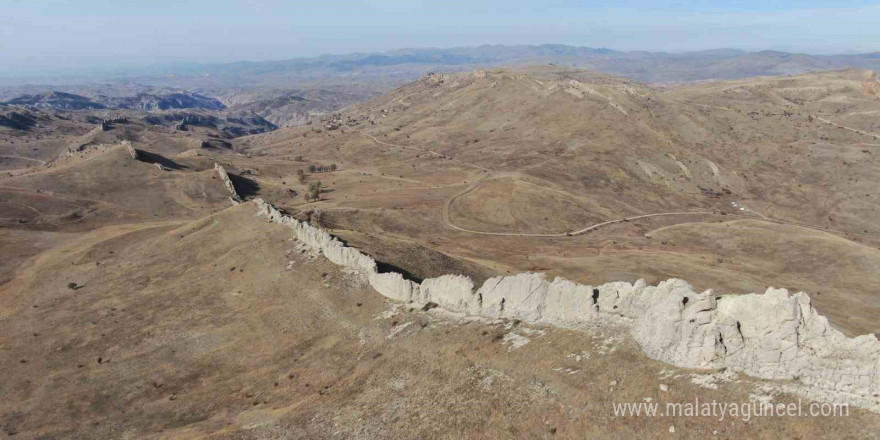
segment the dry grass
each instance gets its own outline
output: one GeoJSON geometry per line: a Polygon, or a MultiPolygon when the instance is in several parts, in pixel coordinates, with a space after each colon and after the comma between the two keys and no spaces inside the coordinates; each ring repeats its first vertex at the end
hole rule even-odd
{"type": "Polygon", "coordinates": [[[665,438],[674,424],[677,438],[705,438],[714,430],[723,438],[864,438],[878,431],[878,416],[855,410],[849,418],[777,418],[723,423],[707,417],[666,419],[613,417],[613,402],[637,402],[648,397],[660,402],[704,400],[747,402],[754,382],[743,378],[710,391],[690,384],[689,374],[645,358],[624,333],[531,328],[510,322],[465,321],[439,313],[393,308],[374,292],[359,285],[327,261],[298,253],[285,228],[255,221],[251,205],[246,204],[196,222],[104,228],[46,254],[0,291],[5,305],[2,326],[2,423],[22,438],[77,435],[95,438],[160,436],[166,438],[339,438],[665,438]],[[502,337],[512,331],[531,339],[525,346],[511,351],[502,337]],[[83,287],[72,292],[63,287],[72,279],[83,287]],[[660,382],[669,385],[669,393],[659,390],[660,382]]]}
{"type": "MultiPolygon", "coordinates": [[[[306,127],[237,139],[236,152],[197,150],[201,134],[144,129],[136,146],[183,166],[168,172],[128,158],[113,148],[52,166],[13,170],[0,177],[0,240],[4,245],[0,292],[0,432],[17,431],[17,437],[160,438],[713,438],[831,438],[870,438],[880,432],[877,415],[856,411],[848,418],[779,418],[720,422],[707,417],[669,420],[613,417],[611,402],[716,400],[744,402],[755,389],[745,377],[712,391],[692,384],[688,376],[661,378],[668,366],[646,359],[622,333],[546,329],[542,337],[512,323],[461,322],[439,314],[400,309],[379,318],[391,305],[328,263],[296,252],[286,230],[254,218],[251,204],[228,209],[227,195],[211,168],[215,160],[246,180],[252,192],[303,218],[311,217],[380,259],[420,277],[449,272],[467,273],[478,280],[491,275],[531,270],[593,284],[619,280],[680,278],[723,293],[758,291],[769,285],[808,290],[822,313],[849,334],[877,332],[875,291],[880,230],[876,222],[878,176],[871,139],[827,124],[810,123],[806,115],[819,114],[862,131],[878,131],[870,112],[878,109],[877,100],[862,93],[860,72],[848,72],[693,85],[660,91],[608,76],[542,67],[478,79],[466,75],[438,84],[422,81],[346,111],[347,115],[371,117],[377,124],[360,127],[384,145],[350,129],[318,132],[306,127]],[[718,215],[646,219],[608,226],[580,236],[549,238],[475,236],[447,227],[442,207],[471,185],[475,188],[449,205],[452,222],[484,231],[559,232],[629,215],[680,210],[716,210],[718,215]],[[310,175],[328,188],[317,203],[290,196],[290,189],[303,193],[296,171],[327,162],[340,164],[335,172],[310,175]],[[733,218],[732,200],[763,215],[827,230],[733,218]],[[532,340],[513,352],[502,340],[512,330],[532,340]]],[[[57,139],[18,138],[10,154],[50,162],[71,140],[87,135],[112,144],[114,131],[89,135],[84,122],[57,122],[57,139]]],[[[0,166],[20,166],[11,159],[0,166]]]]}

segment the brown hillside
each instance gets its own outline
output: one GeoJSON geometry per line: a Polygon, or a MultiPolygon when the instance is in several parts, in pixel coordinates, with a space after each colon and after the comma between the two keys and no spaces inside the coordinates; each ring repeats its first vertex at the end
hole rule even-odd
{"type": "Polygon", "coordinates": [[[732,261],[764,261],[782,257],[778,248],[771,248],[760,232],[747,235],[752,245],[736,247],[723,256],[702,240],[650,238],[648,231],[683,222],[716,223],[748,218],[768,226],[785,225],[786,242],[800,242],[822,231],[844,246],[861,245],[875,259],[880,236],[877,222],[880,179],[874,149],[880,146],[871,133],[880,131],[870,116],[878,104],[864,95],[862,85],[873,73],[853,70],[788,77],[761,78],[660,89],[586,71],[544,67],[450,75],[431,75],[370,102],[356,105],[327,120],[326,126],[291,129],[236,140],[236,149],[254,157],[248,163],[260,163],[260,187],[279,189],[267,198],[290,209],[340,211],[331,226],[415,241],[454,256],[487,265],[497,271],[543,270],[591,283],[644,277],[653,282],[673,275],[693,281],[697,287],[742,292],[772,285],[822,291],[817,306],[845,330],[857,333],[880,331],[868,321],[875,307],[833,307],[834,298],[869,294],[873,267],[837,248],[792,257],[806,268],[825,266],[827,255],[845,259],[839,276],[854,281],[842,284],[805,269],[799,284],[767,265],[744,270],[732,261]],[[337,172],[309,174],[329,187],[321,202],[306,204],[303,199],[286,197],[281,189],[286,186],[302,192],[294,173],[299,167],[337,163],[337,172]],[[582,231],[597,223],[654,214],[662,214],[582,231]]]}

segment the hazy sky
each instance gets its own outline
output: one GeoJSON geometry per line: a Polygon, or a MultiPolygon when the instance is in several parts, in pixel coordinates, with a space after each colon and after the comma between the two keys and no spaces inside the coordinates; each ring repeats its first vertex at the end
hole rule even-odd
{"type": "Polygon", "coordinates": [[[151,64],[281,59],[330,53],[378,51],[406,47],[442,47],[488,44],[532,44],[555,43],[627,50],[682,51],[716,48],[764,49],[824,53],[880,51],[880,2],[850,0],[752,1],[711,1],[707,0],[654,2],[633,0],[593,1],[545,0],[541,1],[413,0],[359,1],[355,0],[305,1],[260,0],[2,0],[0,11],[0,76],[63,73],[151,64]]]}

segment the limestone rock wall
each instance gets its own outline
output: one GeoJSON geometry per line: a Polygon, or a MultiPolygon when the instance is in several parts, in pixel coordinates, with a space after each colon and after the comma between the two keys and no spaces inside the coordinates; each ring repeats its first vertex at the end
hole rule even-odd
{"type": "Polygon", "coordinates": [[[451,310],[473,315],[480,314],[481,304],[474,290],[474,283],[470,278],[460,275],[444,275],[442,276],[423,280],[420,285],[419,296],[414,298],[412,302],[425,304],[433,302],[442,307],[451,310]]]}
{"type": "Polygon", "coordinates": [[[222,166],[215,162],[215,169],[219,174],[222,181],[231,195],[230,197],[234,204],[241,203],[242,201],[226,171],[222,166]]]}
{"type": "Polygon", "coordinates": [[[138,160],[138,155],[137,150],[134,149],[130,141],[125,140],[121,142],[126,148],[128,152],[132,159],[137,160],[138,160]]]}
{"type": "Polygon", "coordinates": [[[409,303],[413,302],[413,298],[420,298],[420,286],[412,281],[405,279],[400,273],[379,273],[373,272],[368,275],[368,281],[373,288],[382,295],[395,300],[409,303]]]}
{"type": "Polygon", "coordinates": [[[544,274],[528,273],[490,278],[476,291],[472,280],[462,275],[448,275],[427,279],[418,284],[397,273],[378,273],[376,263],[372,258],[344,245],[325,231],[285,215],[268,203],[255,199],[260,214],[275,222],[292,228],[298,240],[322,252],[330,261],[363,274],[376,291],[391,299],[421,306],[430,302],[452,311],[474,316],[515,319],[533,323],[567,327],[581,327],[609,320],[626,324],[642,349],[649,357],[685,368],[726,368],[764,379],[795,379],[813,389],[861,397],[871,401],[872,408],[880,408],[880,343],[873,334],[849,338],[830,326],[826,318],[818,314],[805,293],[790,294],[787,290],[770,288],[762,294],[719,296],[709,290],[699,293],[684,280],[670,279],[650,287],[642,279],[635,283],[613,282],[594,287],[559,278],[547,282],[544,274]]]}

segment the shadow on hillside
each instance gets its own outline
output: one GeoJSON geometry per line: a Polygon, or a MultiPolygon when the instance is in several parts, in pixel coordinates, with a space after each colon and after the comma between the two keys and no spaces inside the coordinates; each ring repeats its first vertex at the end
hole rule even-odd
{"type": "MultiPolygon", "coordinates": [[[[393,264],[381,261],[374,255],[366,254],[376,262],[378,273],[388,273],[395,272],[401,274],[406,279],[419,284],[424,280],[421,278],[416,276],[409,271],[393,264]]],[[[333,227],[323,220],[316,222],[308,222],[314,226],[324,228],[331,228],[333,227]]],[[[345,239],[339,236],[334,237],[346,247],[353,247],[345,239]]]]}
{"type": "Polygon", "coordinates": [[[245,198],[252,197],[258,195],[260,190],[260,184],[256,181],[242,176],[229,173],[228,175],[240,197],[245,198]]]}
{"type": "Polygon", "coordinates": [[[383,262],[376,259],[377,269],[378,273],[386,273],[395,272],[400,274],[407,280],[413,281],[417,284],[419,284],[424,280],[414,275],[410,272],[404,269],[389,263],[383,262]]]}
{"type": "Polygon", "coordinates": [[[138,159],[143,162],[153,164],[160,164],[163,168],[173,170],[183,170],[189,168],[158,154],[142,150],[137,150],[138,159]]]}

